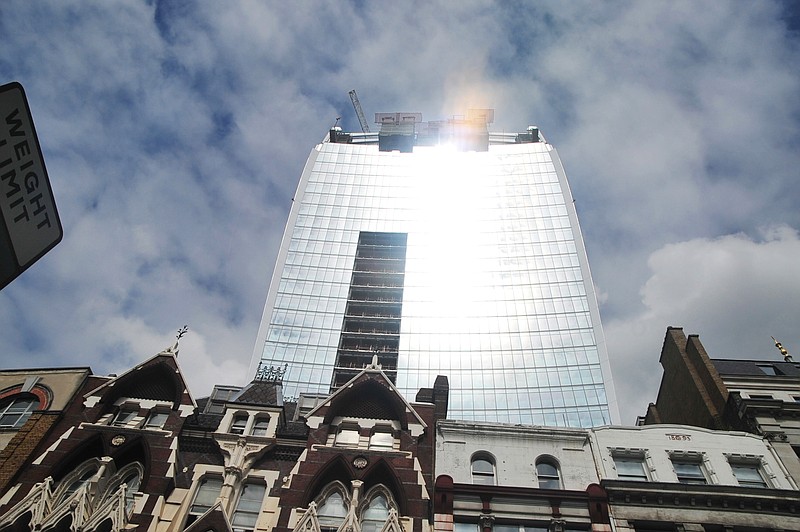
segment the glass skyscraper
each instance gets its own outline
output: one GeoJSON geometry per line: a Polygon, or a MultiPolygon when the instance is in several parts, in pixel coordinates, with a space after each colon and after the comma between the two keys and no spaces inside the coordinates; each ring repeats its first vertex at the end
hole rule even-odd
{"type": "Polygon", "coordinates": [[[284,387],[285,394],[326,393],[347,381],[375,357],[409,400],[420,387],[430,387],[437,375],[447,375],[450,385],[449,418],[454,419],[581,427],[598,426],[617,420],[616,406],[595,294],[570,190],[558,154],[533,126],[522,133],[491,133],[488,129],[493,110],[472,110],[465,118],[423,123],[418,113],[377,114],[380,133],[347,133],[335,128],[311,151],[293,202],[270,287],[254,356],[264,366],[285,366],[284,387]]]}

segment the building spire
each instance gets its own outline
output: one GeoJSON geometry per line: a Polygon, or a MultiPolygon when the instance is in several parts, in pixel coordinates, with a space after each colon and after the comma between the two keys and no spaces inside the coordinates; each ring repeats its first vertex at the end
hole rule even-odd
{"type": "Polygon", "coordinates": [[[779,351],[784,358],[784,362],[794,362],[790,354],[786,348],[784,348],[782,344],[772,335],[771,339],[775,342],[775,346],[779,351]]]}

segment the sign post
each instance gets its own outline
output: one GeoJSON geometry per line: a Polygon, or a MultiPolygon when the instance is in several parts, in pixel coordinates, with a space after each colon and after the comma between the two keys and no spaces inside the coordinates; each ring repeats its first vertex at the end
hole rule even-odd
{"type": "Polygon", "coordinates": [[[56,245],[62,239],[63,231],[28,104],[23,88],[19,83],[13,82],[0,87],[0,290],[4,287],[56,245]]]}

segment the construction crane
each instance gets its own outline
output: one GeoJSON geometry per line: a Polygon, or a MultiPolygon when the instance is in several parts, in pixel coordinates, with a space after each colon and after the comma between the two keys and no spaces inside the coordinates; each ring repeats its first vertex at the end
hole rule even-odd
{"type": "Polygon", "coordinates": [[[350,90],[349,95],[358,118],[363,133],[369,133],[370,131],[369,126],[367,122],[358,98],[355,90],[350,90]]]}

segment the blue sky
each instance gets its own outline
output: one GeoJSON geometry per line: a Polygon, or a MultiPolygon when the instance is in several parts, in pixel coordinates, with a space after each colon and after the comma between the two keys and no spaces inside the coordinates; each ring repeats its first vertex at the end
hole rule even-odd
{"type": "Polygon", "coordinates": [[[658,355],[668,324],[699,334],[712,357],[777,359],[770,334],[800,356],[800,280],[798,276],[800,213],[800,36],[797,11],[792,2],[319,2],[8,2],[0,5],[0,82],[20,81],[27,92],[65,232],[62,243],[0,293],[0,350],[4,367],[90,365],[96,373],[120,372],[170,344],[178,327],[188,323],[191,332],[182,340],[181,363],[196,396],[207,393],[213,383],[244,383],[271,274],[292,196],[307,154],[339,116],[347,129],[358,129],[347,91],[356,87],[366,112],[421,111],[426,119],[443,119],[475,106],[496,108],[494,130],[520,131],[535,123],[559,150],[572,186],[597,289],[624,423],[630,423],[654,399],[660,375],[658,355]]]}

